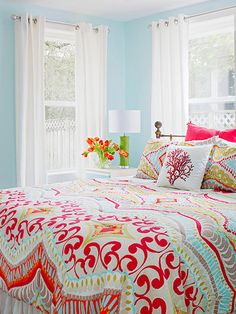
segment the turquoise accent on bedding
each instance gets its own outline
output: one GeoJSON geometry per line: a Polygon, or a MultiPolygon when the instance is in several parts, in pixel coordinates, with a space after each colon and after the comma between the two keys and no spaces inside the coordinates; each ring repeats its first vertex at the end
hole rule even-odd
{"type": "Polygon", "coordinates": [[[196,313],[235,313],[236,309],[236,200],[223,193],[179,191],[160,188],[152,181],[144,180],[110,180],[94,179],[30,188],[18,188],[0,191],[0,288],[11,296],[48,314],[61,313],[71,314],[86,313],[100,314],[131,313],[173,313],[177,314],[196,313]]]}

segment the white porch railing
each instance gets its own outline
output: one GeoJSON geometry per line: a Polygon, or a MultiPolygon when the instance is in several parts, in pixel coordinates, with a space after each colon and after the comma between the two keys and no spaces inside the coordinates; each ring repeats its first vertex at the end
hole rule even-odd
{"type": "MultiPolygon", "coordinates": [[[[76,164],[75,153],[75,120],[69,119],[47,119],[46,122],[46,130],[47,152],[47,165],[49,171],[54,171],[58,170],[63,171],[68,170],[75,169],[76,164]]],[[[223,111],[199,112],[192,112],[190,115],[190,120],[194,123],[203,126],[215,128],[219,129],[234,128],[236,127],[236,110],[221,110],[223,111]]]]}
{"type": "Polygon", "coordinates": [[[47,167],[49,171],[64,170],[75,169],[75,121],[70,119],[47,119],[46,122],[46,132],[47,154],[47,167]]]}
{"type": "Polygon", "coordinates": [[[215,128],[218,129],[222,129],[235,128],[236,126],[236,110],[217,110],[219,111],[201,112],[194,112],[190,113],[190,120],[192,123],[207,127],[215,128]]]}

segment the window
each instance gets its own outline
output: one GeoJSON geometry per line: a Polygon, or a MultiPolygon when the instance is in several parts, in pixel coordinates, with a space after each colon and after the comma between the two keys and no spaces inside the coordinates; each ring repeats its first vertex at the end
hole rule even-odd
{"type": "Polygon", "coordinates": [[[75,171],[75,119],[76,115],[75,98],[75,46],[74,33],[70,31],[55,29],[48,27],[46,34],[44,56],[44,80],[45,92],[44,96],[45,102],[45,122],[46,134],[47,156],[47,164],[48,174],[57,174],[67,173],[75,171]]]}
{"type": "Polygon", "coordinates": [[[189,58],[189,108],[190,120],[194,123],[204,126],[219,129],[232,128],[236,127],[236,114],[235,91],[235,44],[234,29],[235,19],[234,15],[217,16],[211,17],[206,20],[196,21],[190,23],[189,58]]]}

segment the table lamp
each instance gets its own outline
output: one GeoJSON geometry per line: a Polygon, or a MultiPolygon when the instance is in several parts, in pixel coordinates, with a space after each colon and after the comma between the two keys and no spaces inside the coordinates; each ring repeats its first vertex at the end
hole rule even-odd
{"type": "MultiPolygon", "coordinates": [[[[123,133],[124,135],[120,136],[120,149],[121,149],[129,153],[129,136],[126,135],[128,133],[140,133],[140,111],[138,110],[110,110],[109,113],[109,132],[112,133],[123,133]]],[[[126,158],[124,156],[120,155],[120,167],[123,168],[129,168],[129,158],[130,157],[126,158]]]]}

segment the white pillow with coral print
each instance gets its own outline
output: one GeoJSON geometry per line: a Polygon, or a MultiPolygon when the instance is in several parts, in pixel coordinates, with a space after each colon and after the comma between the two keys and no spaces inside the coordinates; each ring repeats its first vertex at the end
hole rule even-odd
{"type": "Polygon", "coordinates": [[[206,167],[211,150],[214,145],[206,145],[190,147],[188,146],[182,146],[170,145],[167,150],[166,157],[158,178],[157,185],[160,186],[180,189],[183,190],[200,190],[206,167]]]}

